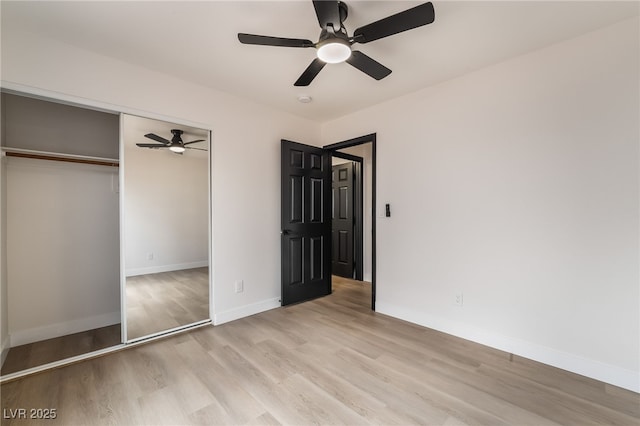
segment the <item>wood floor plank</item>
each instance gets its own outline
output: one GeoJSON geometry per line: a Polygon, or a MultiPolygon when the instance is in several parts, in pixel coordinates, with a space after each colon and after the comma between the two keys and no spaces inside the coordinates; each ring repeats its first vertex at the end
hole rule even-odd
{"type": "Polygon", "coordinates": [[[372,397],[369,393],[361,390],[344,379],[339,374],[335,374],[325,367],[326,363],[326,355],[335,356],[330,348],[335,347],[331,342],[317,342],[324,346],[324,357],[320,358],[314,356],[315,351],[308,352],[300,351],[292,352],[278,342],[271,340],[266,340],[259,345],[267,355],[266,358],[272,359],[274,363],[289,372],[289,377],[299,375],[315,385],[329,396],[360,416],[362,421],[371,422],[375,424],[398,424],[405,420],[397,416],[386,414],[386,403],[372,397]]]}
{"type": "Polygon", "coordinates": [[[640,425],[640,395],[612,386],[373,312],[369,309],[370,285],[336,278],[332,295],[317,300],[273,310],[219,326],[202,328],[101,357],[3,384],[0,389],[3,408],[56,408],[57,419],[37,422],[8,418],[2,420],[2,425],[142,425],[146,424],[243,425],[371,424],[382,425],[428,424],[453,426],[472,425],[640,425]]]}
{"type": "Polygon", "coordinates": [[[2,367],[1,374],[5,375],[83,354],[117,345],[121,343],[120,324],[94,329],[59,337],[14,347],[9,350],[7,357],[2,367]]]}
{"type": "Polygon", "coordinates": [[[142,275],[127,277],[126,282],[127,316],[127,337],[131,339],[174,328],[210,318],[209,311],[209,267],[197,268],[142,275]]]}
{"type": "Polygon", "coordinates": [[[221,407],[227,417],[243,423],[251,419],[264,413],[265,409],[259,402],[255,400],[247,390],[239,384],[235,378],[224,367],[217,363],[205,352],[183,343],[180,349],[188,369],[197,375],[202,384],[215,399],[215,405],[221,407]],[[208,365],[213,368],[202,371],[202,365],[208,365]]]}
{"type": "Polygon", "coordinates": [[[255,366],[244,358],[238,351],[226,345],[221,351],[215,351],[210,354],[221,363],[227,371],[234,371],[234,376],[240,386],[247,390],[251,397],[262,404],[279,424],[307,424],[306,419],[296,411],[291,409],[288,404],[287,394],[280,387],[280,382],[274,382],[261,370],[260,366],[255,366]]]}
{"type": "Polygon", "coordinates": [[[626,414],[589,401],[582,397],[578,398],[565,392],[557,390],[523,378],[507,371],[486,366],[482,366],[478,371],[492,387],[488,392],[493,392],[508,401],[518,401],[519,405],[530,411],[539,415],[559,417],[569,419],[572,423],[593,424],[615,424],[620,425],[633,424],[634,418],[626,414]]]}
{"type": "Polygon", "coordinates": [[[532,416],[518,407],[513,406],[493,397],[470,386],[465,386],[446,377],[439,376],[434,372],[429,360],[407,364],[406,360],[393,354],[385,354],[380,358],[380,362],[390,369],[403,376],[403,380],[410,382],[417,390],[418,395],[449,414],[450,422],[456,419],[464,423],[475,424],[508,425],[516,422],[521,425],[530,424],[540,425],[553,423],[545,419],[536,418],[532,421],[528,421],[532,416]]]}
{"type": "MultiPolygon", "coordinates": [[[[303,372],[311,381],[315,382],[343,404],[347,405],[361,416],[373,424],[397,425],[410,424],[414,423],[411,418],[403,411],[396,411],[389,407],[388,393],[383,393],[380,398],[368,388],[360,386],[362,380],[354,380],[351,375],[346,375],[338,368],[328,368],[326,356],[318,357],[319,354],[326,353],[325,349],[330,343],[323,341],[314,341],[301,346],[298,350],[304,358],[314,363],[314,368],[308,368],[303,372]]],[[[330,353],[331,358],[336,354],[330,353]]],[[[389,388],[387,392],[393,392],[389,388]]]]}

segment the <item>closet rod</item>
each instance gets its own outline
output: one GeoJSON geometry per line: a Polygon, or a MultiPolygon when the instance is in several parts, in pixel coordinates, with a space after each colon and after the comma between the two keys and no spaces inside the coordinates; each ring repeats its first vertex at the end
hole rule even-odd
{"type": "Polygon", "coordinates": [[[22,152],[6,151],[4,155],[11,157],[16,157],[36,159],[56,161],[76,163],[96,165],[115,167],[120,167],[118,162],[111,161],[95,160],[79,158],[56,156],[40,154],[35,154],[22,152]]]}

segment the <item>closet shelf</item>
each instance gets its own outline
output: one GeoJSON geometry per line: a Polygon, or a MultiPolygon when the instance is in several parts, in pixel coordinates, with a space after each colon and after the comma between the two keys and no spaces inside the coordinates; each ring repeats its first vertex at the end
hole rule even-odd
{"type": "Polygon", "coordinates": [[[119,167],[119,160],[106,158],[85,156],[80,155],[66,154],[38,151],[6,147],[2,147],[5,156],[12,157],[29,158],[34,159],[55,161],[76,163],[98,165],[112,167],[119,167]]]}

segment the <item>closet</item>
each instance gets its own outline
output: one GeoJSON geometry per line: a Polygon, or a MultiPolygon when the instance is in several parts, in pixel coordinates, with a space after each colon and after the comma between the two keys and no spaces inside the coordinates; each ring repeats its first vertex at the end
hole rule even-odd
{"type": "Polygon", "coordinates": [[[80,359],[87,354],[141,342],[211,323],[210,277],[211,249],[211,131],[189,123],[176,123],[112,111],[103,111],[53,100],[3,92],[1,96],[0,219],[0,341],[2,352],[0,380],[80,359]],[[184,138],[183,152],[173,150],[172,133],[184,138]]]}
{"type": "Polygon", "coordinates": [[[121,343],[119,207],[119,115],[11,94],[2,93],[2,212],[4,252],[2,290],[3,300],[1,316],[3,365],[2,375],[108,347],[121,343]]]}

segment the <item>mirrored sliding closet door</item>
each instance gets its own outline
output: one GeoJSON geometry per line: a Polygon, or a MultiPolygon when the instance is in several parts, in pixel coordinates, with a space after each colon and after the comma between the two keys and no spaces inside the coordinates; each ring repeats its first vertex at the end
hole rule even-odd
{"type": "Polygon", "coordinates": [[[127,115],[122,115],[122,146],[123,190],[122,231],[124,271],[124,303],[127,342],[134,341],[209,320],[209,258],[210,188],[209,184],[210,150],[210,131],[173,123],[127,115]]]}

